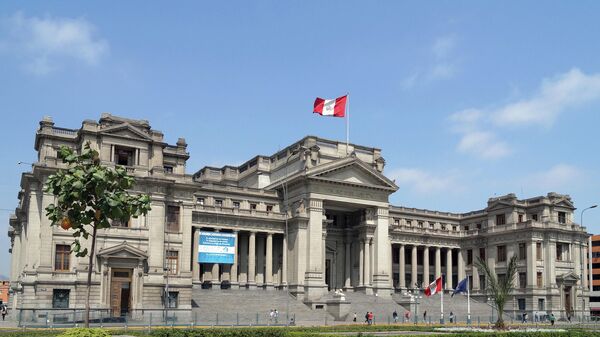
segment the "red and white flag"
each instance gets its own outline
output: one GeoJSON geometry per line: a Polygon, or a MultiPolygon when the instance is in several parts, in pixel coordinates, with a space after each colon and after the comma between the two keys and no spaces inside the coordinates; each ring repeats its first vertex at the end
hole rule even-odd
{"type": "Polygon", "coordinates": [[[317,97],[314,103],[314,108],[313,113],[319,114],[323,116],[345,117],[347,97],[346,95],[333,99],[324,99],[317,97]]]}
{"type": "Polygon", "coordinates": [[[427,287],[424,292],[427,297],[428,297],[442,291],[442,278],[441,276],[438,278],[427,287]]]}

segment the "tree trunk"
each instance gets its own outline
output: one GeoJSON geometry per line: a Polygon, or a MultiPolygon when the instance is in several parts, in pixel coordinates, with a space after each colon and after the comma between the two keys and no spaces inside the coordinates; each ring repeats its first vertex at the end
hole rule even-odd
{"type": "Polygon", "coordinates": [[[85,305],[85,327],[89,329],[90,311],[90,302],[91,286],[91,282],[93,267],[93,261],[95,250],[96,238],[97,228],[97,224],[94,222],[92,236],[91,250],[89,254],[88,272],[87,283],[87,291],[85,305]]]}

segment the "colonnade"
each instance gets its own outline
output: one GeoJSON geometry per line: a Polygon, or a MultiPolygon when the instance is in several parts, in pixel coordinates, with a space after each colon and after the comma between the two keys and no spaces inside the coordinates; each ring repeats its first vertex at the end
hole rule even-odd
{"type": "MultiPolygon", "coordinates": [[[[193,235],[194,240],[193,249],[193,283],[209,281],[216,284],[227,280],[233,285],[252,287],[258,286],[262,287],[283,286],[287,285],[287,264],[283,262],[287,260],[287,247],[282,235],[270,232],[248,231],[233,231],[236,235],[234,264],[198,263],[199,228],[195,228],[193,235]],[[278,252],[275,256],[273,251],[278,252]]],[[[219,231],[219,229],[210,229],[214,231],[219,231]]]]}
{"type": "Polygon", "coordinates": [[[392,249],[398,249],[398,267],[393,271],[398,273],[398,281],[395,287],[401,289],[411,289],[417,287],[425,287],[442,275],[444,276],[445,289],[453,289],[453,268],[455,264],[457,268],[456,274],[459,281],[465,278],[465,266],[461,248],[406,244],[393,244],[392,249]],[[410,253],[410,280],[407,280],[407,274],[406,257],[410,253]],[[431,264],[430,254],[433,252],[434,258],[434,268],[432,275],[430,270],[431,264]],[[422,256],[422,262],[420,266],[418,263],[418,255],[420,252],[422,256]],[[456,264],[453,263],[453,255],[456,254],[456,264]],[[444,261],[444,270],[442,270],[442,264],[444,261]],[[445,254],[445,259],[441,256],[445,254]]]}

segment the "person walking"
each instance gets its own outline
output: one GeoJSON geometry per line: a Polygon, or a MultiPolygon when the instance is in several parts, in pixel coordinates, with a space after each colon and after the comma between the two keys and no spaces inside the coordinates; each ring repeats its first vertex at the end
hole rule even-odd
{"type": "Polygon", "coordinates": [[[451,311],[449,315],[449,319],[451,324],[454,323],[454,315],[452,311],[451,311]]]}
{"type": "Polygon", "coordinates": [[[354,312],[353,317],[353,322],[356,323],[357,321],[357,314],[358,313],[354,312]]]}
{"type": "Polygon", "coordinates": [[[553,313],[551,313],[549,317],[550,322],[552,326],[554,325],[555,321],[555,317],[553,313]]]}
{"type": "Polygon", "coordinates": [[[527,316],[528,316],[527,312],[524,312],[522,316],[522,323],[526,324],[527,322],[527,316]]]}
{"type": "Polygon", "coordinates": [[[2,316],[2,319],[4,322],[5,318],[5,317],[7,313],[7,307],[6,305],[2,305],[2,308],[0,312],[2,316]]]}
{"type": "Polygon", "coordinates": [[[368,324],[371,325],[373,324],[374,315],[373,312],[369,312],[368,315],[368,324]]]}
{"type": "Polygon", "coordinates": [[[405,315],[404,314],[405,320],[406,322],[410,322],[410,311],[408,310],[406,310],[405,315]]]}
{"type": "Polygon", "coordinates": [[[277,309],[275,309],[274,312],[274,318],[276,325],[278,322],[279,313],[277,309]]]}
{"type": "Polygon", "coordinates": [[[398,315],[396,310],[394,310],[393,314],[392,314],[394,322],[395,323],[399,322],[398,321],[398,315]]]}
{"type": "Polygon", "coordinates": [[[369,312],[367,311],[365,315],[365,323],[367,323],[368,325],[369,321],[369,312]]]}
{"type": "Polygon", "coordinates": [[[423,322],[426,323],[427,321],[427,313],[426,309],[423,313],[423,322]]]}

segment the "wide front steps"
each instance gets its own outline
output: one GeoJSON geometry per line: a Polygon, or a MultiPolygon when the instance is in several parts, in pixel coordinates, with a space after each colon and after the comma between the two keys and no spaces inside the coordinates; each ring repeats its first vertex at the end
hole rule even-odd
{"type": "Polygon", "coordinates": [[[334,318],[324,310],[319,309],[313,310],[302,302],[290,295],[285,290],[243,289],[202,289],[194,285],[192,297],[192,315],[197,325],[267,325],[284,324],[294,317],[297,324],[308,325],[320,325],[333,323],[334,318]],[[278,310],[278,318],[272,320],[270,314],[271,310],[278,310]],[[286,313],[286,309],[289,305],[289,314],[286,313]]]}
{"type": "Polygon", "coordinates": [[[344,293],[346,300],[351,301],[351,308],[350,313],[345,320],[347,322],[352,322],[354,313],[356,313],[358,323],[365,322],[365,314],[368,312],[373,312],[374,318],[374,322],[377,324],[386,324],[393,321],[392,315],[395,310],[401,318],[401,316],[405,310],[402,306],[395,302],[392,296],[388,295],[369,295],[358,292],[347,292],[344,293]]]}
{"type": "MultiPolygon", "coordinates": [[[[410,303],[410,297],[397,293],[392,296],[396,302],[400,304],[408,310],[411,310],[411,321],[414,320],[415,310],[416,308],[419,321],[422,322],[424,311],[427,311],[427,321],[434,323],[439,322],[441,315],[441,294],[436,294],[427,298],[421,292],[418,306],[410,303]]],[[[451,292],[444,292],[444,319],[448,322],[451,311],[459,322],[464,322],[467,320],[468,302],[466,294],[458,294],[451,298],[451,292]]],[[[476,322],[478,318],[482,321],[488,321],[492,313],[492,307],[486,303],[475,300],[471,297],[470,301],[472,321],[476,322]]]]}

